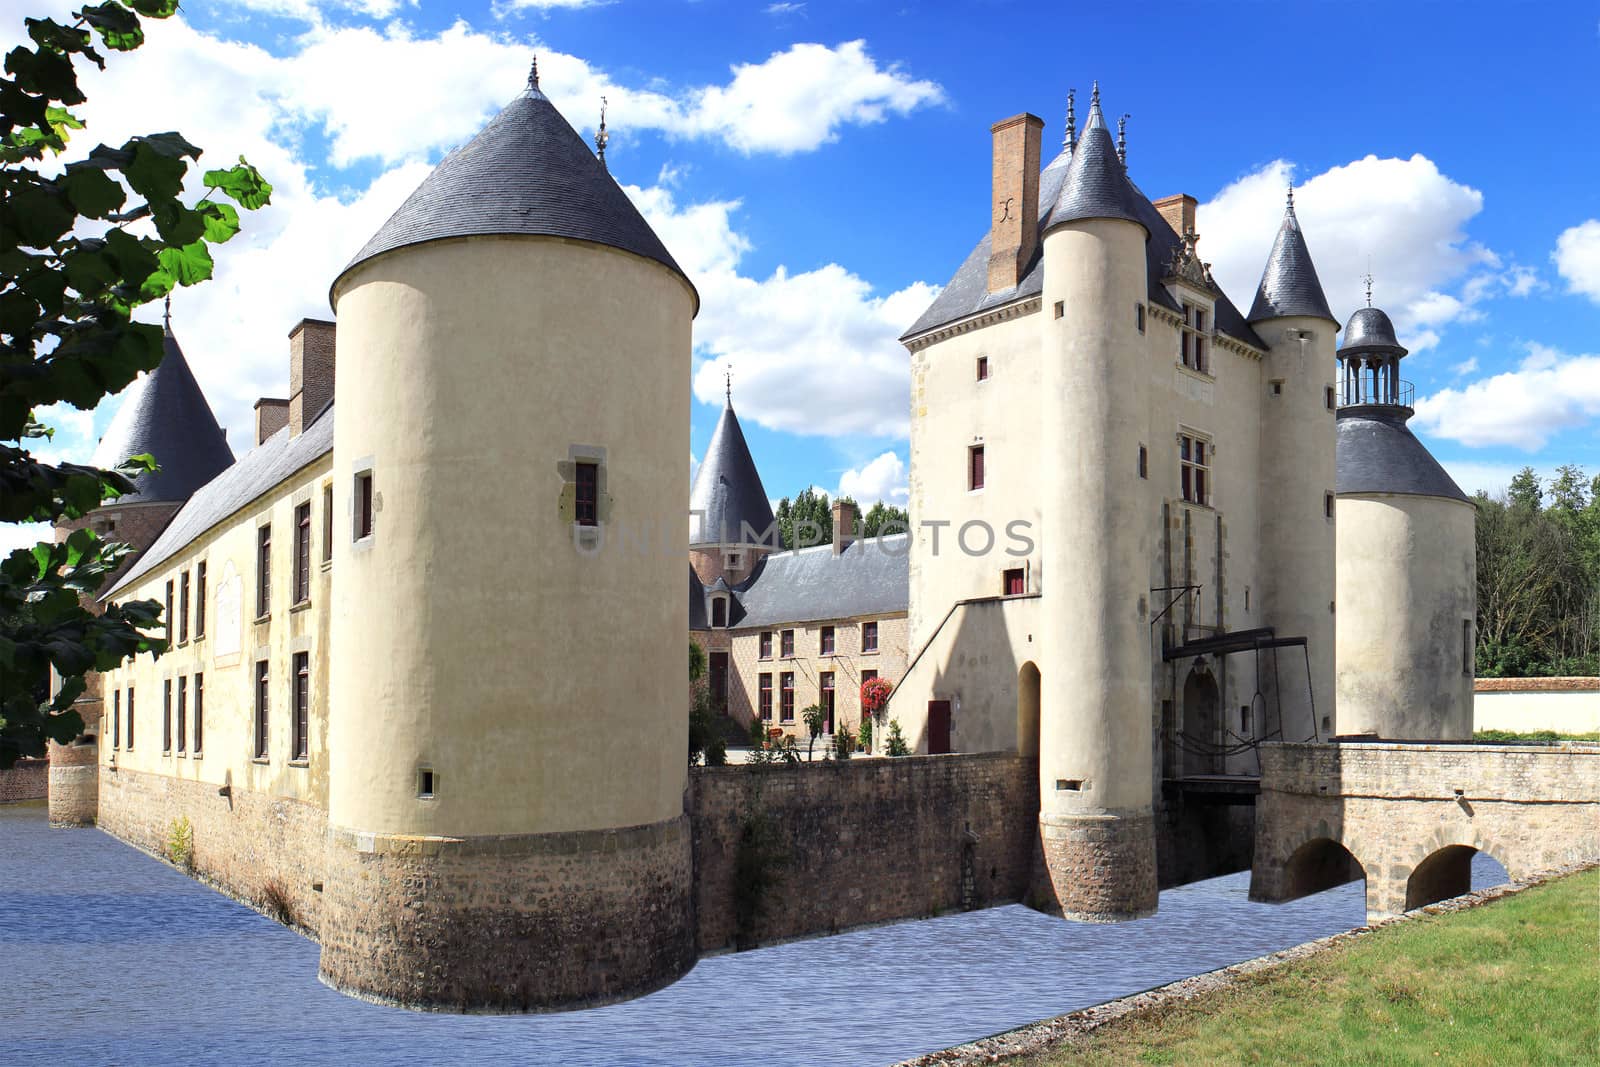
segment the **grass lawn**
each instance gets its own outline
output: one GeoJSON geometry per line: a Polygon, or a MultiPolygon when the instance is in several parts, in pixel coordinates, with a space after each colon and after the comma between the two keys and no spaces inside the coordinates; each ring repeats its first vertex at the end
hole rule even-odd
{"type": "Polygon", "coordinates": [[[1078,1043],[1012,1063],[1014,1067],[1060,1064],[1313,1064],[1600,1065],[1600,871],[1592,870],[1466,912],[1420,918],[1383,929],[1299,963],[1289,964],[1178,1006],[1113,1023],[1078,1043]]]}
{"type": "Polygon", "coordinates": [[[1600,741],[1600,732],[1572,733],[1562,733],[1548,730],[1525,732],[1498,730],[1481,730],[1474,733],[1474,740],[1480,743],[1527,742],[1600,741]]]}

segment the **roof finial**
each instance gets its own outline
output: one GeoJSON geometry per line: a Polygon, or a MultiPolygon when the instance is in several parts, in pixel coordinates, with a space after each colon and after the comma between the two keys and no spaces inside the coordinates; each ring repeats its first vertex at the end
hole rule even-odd
{"type": "Polygon", "coordinates": [[[1363,278],[1365,286],[1366,302],[1369,309],[1372,305],[1373,276],[1370,272],[1370,262],[1369,265],[1369,271],[1363,278]]]}
{"type": "Polygon", "coordinates": [[[725,370],[725,406],[731,409],[731,363],[725,370]]]}
{"type": "Polygon", "coordinates": [[[609,137],[606,124],[607,97],[602,96],[602,103],[599,126],[595,138],[598,157],[603,167],[605,167],[605,152],[609,137]]]}
{"type": "Polygon", "coordinates": [[[540,90],[537,56],[536,52],[533,57],[531,68],[528,80],[528,88],[535,90],[540,90]]]}
{"type": "Polygon", "coordinates": [[[1294,207],[1294,188],[1292,179],[1289,180],[1287,190],[1287,212],[1293,215],[1294,207]]]}
{"type": "Polygon", "coordinates": [[[1097,78],[1093,83],[1091,102],[1091,114],[1098,113],[1100,109],[1100,92],[1097,78]]]}
{"type": "Polygon", "coordinates": [[[1065,131],[1063,143],[1063,148],[1070,152],[1075,148],[1076,138],[1075,101],[1075,89],[1069,89],[1065,125],[1065,131]]]}
{"type": "Polygon", "coordinates": [[[170,294],[165,297],[163,319],[165,332],[171,334],[171,301],[170,294]]]}
{"type": "Polygon", "coordinates": [[[1120,162],[1126,168],[1126,127],[1127,121],[1131,116],[1125,113],[1118,118],[1118,130],[1117,153],[1120,162]]]}

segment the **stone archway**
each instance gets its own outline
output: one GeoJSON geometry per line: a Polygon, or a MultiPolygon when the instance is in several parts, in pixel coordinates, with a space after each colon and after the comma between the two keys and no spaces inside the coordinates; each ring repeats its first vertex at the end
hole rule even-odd
{"type": "Polygon", "coordinates": [[[1198,663],[1190,672],[1183,688],[1180,737],[1181,763],[1183,776],[1220,774],[1219,735],[1220,696],[1217,684],[1208,667],[1198,663]]]}
{"type": "Polygon", "coordinates": [[[1039,752],[1041,674],[1036,665],[1030,661],[1024,663],[1019,671],[1017,690],[1017,750],[1019,755],[1036,757],[1039,752]]]}
{"type": "Polygon", "coordinates": [[[1366,879],[1367,874],[1359,859],[1343,843],[1327,837],[1318,837],[1305,842],[1291,855],[1284,865],[1283,894],[1276,899],[1283,901],[1293,900],[1355,881],[1366,879]]]}
{"type": "Polygon", "coordinates": [[[1435,851],[1418,864],[1408,877],[1405,889],[1405,910],[1411,910],[1467,893],[1471,891],[1472,861],[1478,850],[1471,846],[1457,844],[1446,846],[1435,851]]]}

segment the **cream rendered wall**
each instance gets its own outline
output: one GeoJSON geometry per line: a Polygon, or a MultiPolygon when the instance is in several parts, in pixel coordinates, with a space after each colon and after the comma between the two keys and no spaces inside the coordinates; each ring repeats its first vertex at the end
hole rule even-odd
{"type": "Polygon", "coordinates": [[[729,711],[745,726],[759,713],[759,675],[766,672],[773,675],[773,726],[783,726],[803,740],[807,734],[799,713],[810,704],[820,702],[820,673],[834,672],[836,721],[846,720],[855,728],[861,721],[860,697],[861,671],[876,670],[879,677],[895,683],[903,672],[907,661],[907,627],[905,615],[895,614],[793,624],[772,628],[772,657],[761,659],[759,635],[766,628],[730,631],[729,711]],[[791,724],[781,723],[780,674],[795,672],[795,721],[791,724]],[[861,652],[862,622],[878,622],[878,652],[861,652]],[[835,656],[820,654],[820,632],[823,626],[835,627],[835,656]],[[795,630],[795,657],[781,657],[780,633],[784,628],[795,630]]]}
{"type": "Polygon", "coordinates": [[[696,299],[685,281],[662,265],[606,247],[554,238],[479,237],[411,246],[362,263],[338,282],[335,295],[340,327],[335,479],[345,487],[364,464],[372,464],[376,512],[374,536],[362,543],[335,539],[341,590],[333,625],[335,718],[329,739],[339,760],[330,795],[331,824],[368,832],[459,836],[536,833],[652,824],[681,816],[685,761],[683,562],[687,555],[688,469],[678,460],[689,448],[690,326],[696,299]],[[567,475],[575,447],[604,448],[602,518],[651,530],[656,550],[603,551],[588,557],[575,548],[567,475]],[[437,775],[434,799],[417,796],[421,766],[437,775]],[[604,738],[627,739],[626,759],[604,738]]]}
{"type": "Polygon", "coordinates": [[[1575,734],[1600,732],[1600,690],[1574,691],[1530,690],[1522,691],[1479,691],[1474,694],[1472,729],[1526,732],[1547,730],[1575,734]]]}
{"type": "Polygon", "coordinates": [[[180,575],[204,559],[207,565],[206,635],[196,638],[193,623],[197,592],[191,583],[190,641],[177,645],[178,626],[171,626],[173,649],[157,659],[145,653],[104,676],[105,716],[100,760],[106,767],[142,771],[300,800],[326,809],[328,802],[328,634],[333,572],[322,564],[324,485],[329,484],[333,457],[327,454],[199,538],[115,599],[152,599],[164,603],[166,581],[174,581],[176,609],[180,575]],[[309,760],[291,762],[293,654],[307,651],[310,669],[309,760]],[[310,596],[304,604],[293,604],[294,509],[301,502],[311,503],[312,530],[310,596]],[[162,752],[163,681],[173,679],[173,721],[176,734],[177,678],[188,678],[189,698],[186,752],[162,752]],[[266,760],[254,759],[255,665],[260,659],[269,662],[269,751],[266,760]],[[270,612],[266,617],[255,617],[257,528],[270,520],[272,531],[270,612]],[[193,675],[204,673],[203,750],[197,754],[192,749],[194,710],[193,675]],[[121,692],[122,746],[113,749],[110,730],[114,692],[121,692]],[[135,687],[135,747],[127,747],[127,688],[135,687]]]}
{"type": "Polygon", "coordinates": [[[1337,729],[1340,734],[1372,734],[1395,740],[1470,740],[1473,727],[1473,676],[1470,654],[1475,635],[1471,633],[1463,651],[1463,624],[1476,620],[1475,509],[1467,502],[1435,497],[1382,494],[1349,495],[1338,497],[1337,729]]]}

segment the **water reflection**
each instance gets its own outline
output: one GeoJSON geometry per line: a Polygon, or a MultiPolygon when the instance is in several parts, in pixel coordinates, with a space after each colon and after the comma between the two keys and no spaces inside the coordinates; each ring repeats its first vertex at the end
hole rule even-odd
{"type": "MultiPolygon", "coordinates": [[[[0,1063],[235,1064],[499,1063],[516,1064],[884,1064],[1138,991],[1359,925],[1364,918],[1361,882],[1281,906],[1247,901],[1248,875],[1232,875],[1163,892],[1156,917],[1110,927],[1064,923],[1015,906],[881,928],[702,960],[684,980],[645,998],[592,1011],[540,1016],[423,1015],[364,1003],[334,992],[315,981],[318,946],[97,831],[48,831],[42,807],[0,807],[0,953],[13,994],[0,1040],[0,1063]]],[[[1500,865],[1480,854],[1474,861],[1474,888],[1506,880],[1500,865]]]]}

